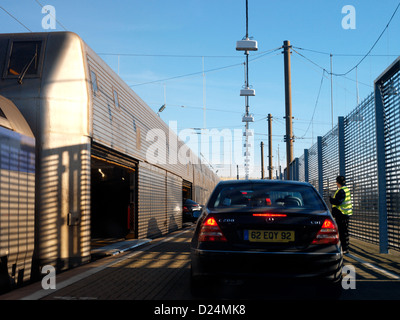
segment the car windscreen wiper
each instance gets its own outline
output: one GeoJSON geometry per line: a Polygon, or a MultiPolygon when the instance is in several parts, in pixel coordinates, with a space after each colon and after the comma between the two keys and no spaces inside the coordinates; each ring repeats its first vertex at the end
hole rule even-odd
{"type": "Polygon", "coordinates": [[[19,77],[17,82],[20,84],[22,84],[22,81],[25,75],[33,62],[37,57],[37,50],[34,55],[28,64],[24,66],[24,69],[23,67],[22,72],[20,76],[19,77]]]}

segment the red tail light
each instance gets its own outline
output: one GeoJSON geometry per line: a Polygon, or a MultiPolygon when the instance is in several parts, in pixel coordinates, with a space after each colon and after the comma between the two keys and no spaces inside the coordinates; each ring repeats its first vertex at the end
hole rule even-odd
{"type": "Polygon", "coordinates": [[[320,229],[312,243],[313,244],[337,244],[339,241],[339,236],[337,227],[335,223],[330,219],[325,219],[324,223],[322,225],[321,229],[320,229]]]}
{"type": "Polygon", "coordinates": [[[206,219],[201,228],[199,235],[199,241],[202,242],[210,241],[211,242],[219,241],[222,242],[226,242],[227,240],[223,234],[215,219],[212,217],[206,219]]]}
{"type": "Polygon", "coordinates": [[[255,217],[287,217],[287,215],[285,214],[281,214],[265,213],[257,213],[252,215],[255,217]]]}

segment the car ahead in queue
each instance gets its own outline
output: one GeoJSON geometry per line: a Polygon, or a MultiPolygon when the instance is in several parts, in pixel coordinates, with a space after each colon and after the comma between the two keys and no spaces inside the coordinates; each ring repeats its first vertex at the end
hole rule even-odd
{"type": "Polygon", "coordinates": [[[251,180],[221,181],[215,188],[197,223],[191,243],[191,282],[193,290],[209,278],[238,278],[254,277],[266,279],[299,279],[316,280],[324,290],[328,289],[340,295],[341,287],[343,256],[339,239],[337,226],[328,208],[322,198],[311,184],[291,181],[251,180]]]}
{"type": "Polygon", "coordinates": [[[202,207],[196,202],[190,199],[186,199],[183,204],[183,209],[182,213],[183,217],[182,217],[184,222],[185,222],[189,221],[194,222],[197,220],[201,213],[202,207]]]}

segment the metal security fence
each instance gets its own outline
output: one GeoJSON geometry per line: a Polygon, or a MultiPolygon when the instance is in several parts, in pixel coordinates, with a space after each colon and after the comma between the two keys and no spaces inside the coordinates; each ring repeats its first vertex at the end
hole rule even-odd
{"type": "Polygon", "coordinates": [[[308,182],[310,182],[317,190],[321,190],[319,188],[319,178],[318,157],[318,143],[316,143],[309,149],[308,154],[308,164],[304,164],[308,166],[308,182]]]}
{"type": "MultiPolygon", "coordinates": [[[[305,181],[306,177],[306,170],[305,163],[306,155],[304,154],[299,158],[298,159],[298,165],[299,169],[298,174],[298,181],[305,181]]],[[[305,154],[307,152],[308,150],[305,150],[305,154]]]]}
{"type": "Polygon", "coordinates": [[[377,106],[381,108],[383,117],[384,151],[385,156],[384,161],[385,172],[386,206],[387,225],[388,235],[387,241],[390,247],[400,249],[400,91],[400,59],[397,59],[375,82],[375,87],[377,106]]]}
{"type": "Polygon", "coordinates": [[[338,118],[338,124],[324,136],[317,138],[317,142],[308,149],[304,149],[304,154],[292,162],[290,166],[291,179],[310,182],[320,193],[329,206],[329,198],[337,190],[336,179],[337,175],[344,175],[352,195],[353,209],[353,215],[350,220],[350,232],[352,236],[378,244],[382,253],[387,253],[389,248],[400,250],[400,57],[375,80],[375,90],[351,112],[347,116],[338,118]]]}
{"type": "Polygon", "coordinates": [[[350,230],[351,234],[365,240],[379,244],[379,228],[377,180],[377,166],[375,118],[375,113],[374,94],[370,94],[367,98],[352,111],[344,120],[344,133],[345,175],[347,180],[347,184],[352,193],[353,213],[350,224],[350,230]]]}
{"type": "Polygon", "coordinates": [[[336,182],[336,178],[339,174],[339,159],[338,136],[338,126],[336,126],[322,138],[322,156],[323,178],[323,197],[326,203],[329,203],[329,196],[333,196],[337,189],[336,182]]]}

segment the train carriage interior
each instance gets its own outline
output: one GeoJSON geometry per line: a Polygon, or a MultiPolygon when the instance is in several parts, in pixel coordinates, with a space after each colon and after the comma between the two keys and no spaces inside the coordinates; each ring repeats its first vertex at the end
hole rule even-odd
{"type": "Polygon", "coordinates": [[[92,248],[103,246],[115,242],[123,240],[129,236],[134,237],[134,230],[135,198],[135,190],[136,172],[132,169],[115,164],[104,160],[98,159],[92,157],[91,170],[91,228],[92,248]]]}

